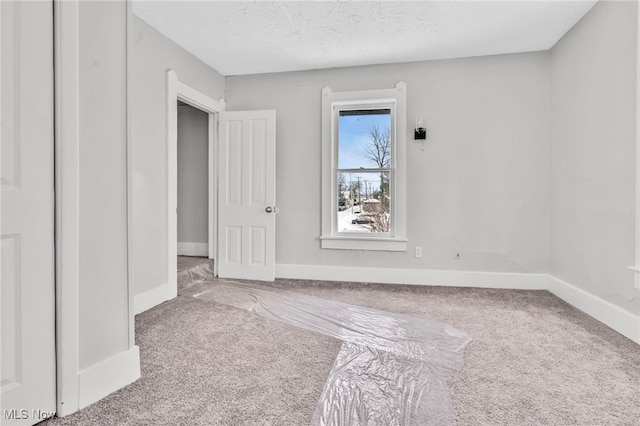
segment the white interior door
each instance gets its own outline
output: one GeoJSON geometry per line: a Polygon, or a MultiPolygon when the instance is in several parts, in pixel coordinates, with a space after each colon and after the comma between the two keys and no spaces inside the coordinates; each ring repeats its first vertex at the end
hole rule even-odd
{"type": "Polygon", "coordinates": [[[1,268],[0,303],[1,309],[1,386],[0,425],[32,425],[55,413],[56,406],[54,334],[54,278],[53,81],[53,29],[52,2],[0,2],[1,80],[0,86],[1,108],[1,268]]]}
{"type": "Polygon", "coordinates": [[[275,110],[260,111],[222,112],[220,116],[219,181],[219,266],[218,273],[220,277],[253,279],[270,281],[275,279],[275,110]]]}

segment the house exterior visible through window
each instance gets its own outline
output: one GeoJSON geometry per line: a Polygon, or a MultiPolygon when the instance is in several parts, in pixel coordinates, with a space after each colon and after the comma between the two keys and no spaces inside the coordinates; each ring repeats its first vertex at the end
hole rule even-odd
{"type": "Polygon", "coordinates": [[[338,202],[337,209],[337,233],[381,233],[386,234],[391,231],[391,190],[392,136],[391,128],[393,104],[381,107],[377,106],[364,109],[337,108],[337,149],[338,153],[336,173],[338,202]]]}
{"type": "Polygon", "coordinates": [[[328,88],[323,89],[322,131],[323,149],[323,214],[321,239],[323,248],[405,251],[406,247],[406,173],[405,169],[406,125],[406,85],[401,82],[393,89],[346,92],[333,92],[328,88]]]}

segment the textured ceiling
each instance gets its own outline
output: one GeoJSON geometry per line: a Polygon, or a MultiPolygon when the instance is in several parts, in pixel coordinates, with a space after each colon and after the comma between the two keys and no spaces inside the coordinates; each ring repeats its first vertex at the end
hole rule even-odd
{"type": "Polygon", "coordinates": [[[133,0],[134,13],[181,46],[224,75],[237,75],[438,59],[545,50],[550,49],[597,1],[413,1],[409,2],[389,1],[299,1],[295,2],[273,1],[163,1],[133,0]]]}

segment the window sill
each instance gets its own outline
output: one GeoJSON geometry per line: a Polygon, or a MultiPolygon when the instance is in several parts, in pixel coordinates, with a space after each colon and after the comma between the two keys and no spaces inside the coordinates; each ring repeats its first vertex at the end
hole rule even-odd
{"type": "Polygon", "coordinates": [[[339,236],[326,236],[321,238],[321,248],[326,249],[360,250],[383,251],[391,251],[406,252],[407,248],[407,239],[391,238],[369,237],[339,236]]]}

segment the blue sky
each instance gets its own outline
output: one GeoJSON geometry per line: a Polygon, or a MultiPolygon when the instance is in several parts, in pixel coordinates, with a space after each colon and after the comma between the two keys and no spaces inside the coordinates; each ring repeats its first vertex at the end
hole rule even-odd
{"type": "Polygon", "coordinates": [[[360,115],[340,116],[338,123],[339,149],[338,152],[338,168],[342,169],[349,168],[378,168],[377,164],[373,161],[367,158],[365,147],[370,143],[370,139],[368,135],[368,126],[378,124],[381,129],[390,127],[390,115],[385,115],[377,114],[375,115],[360,115]]]}

